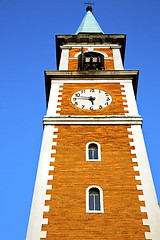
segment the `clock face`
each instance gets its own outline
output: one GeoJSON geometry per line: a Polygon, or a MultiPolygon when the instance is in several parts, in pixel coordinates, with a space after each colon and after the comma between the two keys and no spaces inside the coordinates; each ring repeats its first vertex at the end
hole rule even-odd
{"type": "Polygon", "coordinates": [[[82,108],[80,109],[91,110],[96,110],[104,108],[111,104],[112,100],[112,97],[106,92],[102,90],[98,89],[84,89],[79,91],[75,93],[74,93],[71,99],[72,103],[77,107],[82,108]]]}

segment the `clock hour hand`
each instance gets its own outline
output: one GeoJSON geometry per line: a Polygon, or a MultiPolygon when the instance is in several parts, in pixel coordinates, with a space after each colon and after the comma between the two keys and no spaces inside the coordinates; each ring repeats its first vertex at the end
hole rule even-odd
{"type": "Polygon", "coordinates": [[[89,99],[91,102],[93,106],[94,104],[94,100],[97,98],[90,96],[89,99]]]}

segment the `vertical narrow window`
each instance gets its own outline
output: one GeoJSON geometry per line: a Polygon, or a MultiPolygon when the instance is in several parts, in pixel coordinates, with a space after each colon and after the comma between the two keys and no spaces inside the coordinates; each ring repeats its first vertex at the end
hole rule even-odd
{"type": "Polygon", "coordinates": [[[100,194],[99,189],[95,188],[91,188],[89,191],[89,210],[100,210],[100,194]]]}
{"type": "Polygon", "coordinates": [[[89,153],[89,157],[90,161],[92,158],[92,160],[96,159],[94,160],[98,159],[98,148],[97,144],[93,143],[91,144],[90,144],[88,149],[89,153]]]}
{"type": "Polygon", "coordinates": [[[103,204],[103,192],[101,188],[97,186],[91,186],[86,189],[86,213],[104,213],[103,204]]]}
{"type": "Polygon", "coordinates": [[[99,144],[95,142],[89,142],[91,143],[87,143],[86,148],[86,161],[101,161],[101,155],[100,148],[100,144],[99,144]]]}

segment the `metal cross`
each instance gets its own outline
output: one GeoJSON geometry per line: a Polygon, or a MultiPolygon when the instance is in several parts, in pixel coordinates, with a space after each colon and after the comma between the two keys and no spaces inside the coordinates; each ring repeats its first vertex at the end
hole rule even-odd
{"type": "Polygon", "coordinates": [[[91,3],[89,0],[87,3],[83,3],[89,5],[94,5],[94,3],[91,3]]]}

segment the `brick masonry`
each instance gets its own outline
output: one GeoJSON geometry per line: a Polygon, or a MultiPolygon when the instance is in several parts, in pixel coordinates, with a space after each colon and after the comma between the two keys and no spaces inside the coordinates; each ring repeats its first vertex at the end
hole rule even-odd
{"type": "Polygon", "coordinates": [[[70,84],[64,83],[63,86],[62,98],[60,115],[123,115],[129,111],[124,110],[124,106],[125,108],[127,106],[123,104],[126,103],[126,100],[122,99],[125,95],[125,90],[120,89],[125,86],[118,84],[120,83],[104,83],[106,84],[98,83],[94,84],[90,83],[78,83],[80,84],[74,83],[70,84]],[[91,110],[93,111],[81,109],[77,107],[72,104],[71,99],[72,95],[76,92],[85,89],[91,89],[89,88],[93,88],[102,90],[107,92],[111,95],[112,99],[112,103],[108,106],[105,108],[98,110],[91,110]],[[122,96],[122,92],[124,93],[122,96]]]}
{"type": "MultiPolygon", "coordinates": [[[[143,195],[143,190],[137,190],[137,185],[141,185],[141,180],[136,180],[135,176],[139,176],[139,172],[134,170],[138,163],[131,160],[137,156],[134,154],[134,146],[130,146],[134,139],[128,138],[128,129],[131,126],[123,125],[102,125],[98,126],[94,125],[71,125],[67,126],[63,125],[57,125],[58,130],[57,134],[58,138],[56,139],[57,145],[53,144],[52,150],[56,149],[56,153],[50,155],[55,158],[55,162],[51,161],[50,165],[54,167],[54,171],[49,171],[49,175],[53,175],[53,180],[48,180],[48,185],[52,185],[52,189],[47,190],[46,194],[51,196],[51,200],[46,200],[44,205],[49,206],[49,212],[45,212],[43,217],[48,220],[48,224],[42,226],[42,230],[47,232],[46,240],[66,240],[81,239],[85,240],[90,239],[139,239],[145,239],[145,233],[150,231],[149,226],[143,226],[143,219],[147,219],[147,213],[141,212],[140,208],[146,205],[143,201],[139,201],[138,196],[143,195]],[[104,214],[86,214],[86,201],[85,197],[86,189],[92,185],[96,185],[101,187],[103,191],[104,209],[104,214]],[[98,142],[101,146],[101,162],[90,162],[86,161],[85,151],[87,142],[98,142]]],[[[52,141],[55,142],[55,137],[52,141]]]]}

